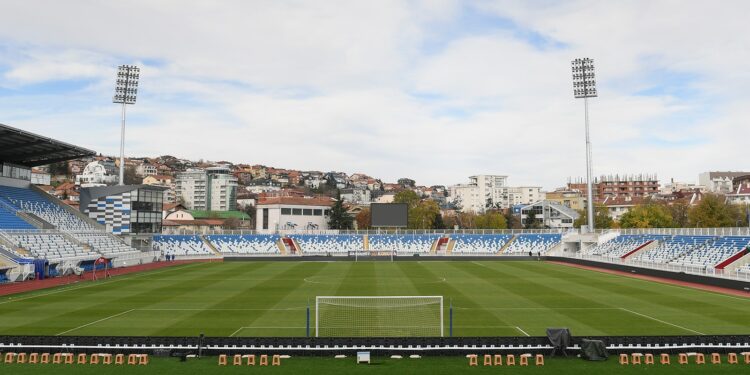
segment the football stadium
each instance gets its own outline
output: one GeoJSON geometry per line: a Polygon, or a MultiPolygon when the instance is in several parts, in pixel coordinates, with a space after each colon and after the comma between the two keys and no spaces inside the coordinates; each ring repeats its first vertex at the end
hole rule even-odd
{"type": "MultiPolygon", "coordinates": [[[[94,154],[93,151],[4,125],[0,129],[0,281],[0,348],[4,369],[10,373],[115,373],[132,371],[147,373],[236,373],[247,371],[299,373],[305,371],[441,373],[511,371],[534,373],[614,372],[637,373],[652,370],[662,373],[745,373],[750,365],[750,257],[748,228],[632,229],[587,231],[551,229],[477,230],[400,230],[410,213],[400,205],[385,205],[373,211],[373,222],[382,223],[380,230],[315,230],[226,231],[207,234],[152,234],[138,246],[112,234],[112,229],[74,209],[29,182],[31,167],[94,154]]],[[[124,204],[146,211],[149,196],[136,186],[124,204]]],[[[135,215],[122,219],[140,225],[135,215]]]]}

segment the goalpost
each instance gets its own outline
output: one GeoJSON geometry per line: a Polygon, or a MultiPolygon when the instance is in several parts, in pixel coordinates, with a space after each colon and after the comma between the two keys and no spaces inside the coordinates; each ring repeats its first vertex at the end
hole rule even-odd
{"type": "Polygon", "coordinates": [[[317,296],[315,306],[315,337],[440,337],[444,336],[443,319],[443,296],[317,296]]]}

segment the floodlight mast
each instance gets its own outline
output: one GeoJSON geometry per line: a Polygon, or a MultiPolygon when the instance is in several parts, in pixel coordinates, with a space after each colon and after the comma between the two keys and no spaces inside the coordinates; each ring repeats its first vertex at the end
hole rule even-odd
{"type": "Polygon", "coordinates": [[[592,180],[593,175],[591,145],[589,129],[588,98],[598,96],[597,94],[593,59],[587,58],[579,58],[572,61],[572,70],[574,94],[575,98],[583,98],[585,110],[585,131],[586,153],[587,200],[587,208],[588,230],[589,234],[594,231],[594,210],[592,180]]]}
{"type": "Polygon", "coordinates": [[[118,69],[116,84],[115,94],[113,98],[113,103],[122,104],[121,138],[120,149],[120,158],[119,185],[124,185],[124,169],[125,163],[124,156],[125,134],[126,104],[134,105],[136,101],[139,78],[139,69],[137,66],[125,65],[120,65],[118,69]]]}

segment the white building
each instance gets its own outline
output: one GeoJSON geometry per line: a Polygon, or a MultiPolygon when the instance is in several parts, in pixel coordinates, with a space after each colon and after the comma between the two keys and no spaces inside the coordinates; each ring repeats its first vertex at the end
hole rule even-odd
{"type": "Polygon", "coordinates": [[[232,211],[236,210],[237,182],[237,178],[232,175],[229,168],[225,167],[213,167],[205,170],[189,170],[177,175],[175,186],[175,193],[178,201],[180,200],[185,207],[191,210],[226,211],[232,211]]]}
{"type": "Polygon", "coordinates": [[[699,174],[699,185],[705,186],[709,192],[726,194],[732,192],[734,187],[733,182],[733,178],[750,175],[750,172],[730,172],[732,171],[724,172],[717,171],[715,172],[705,172],[699,174]]]}
{"type": "Polygon", "coordinates": [[[471,183],[454,185],[449,188],[449,195],[452,202],[461,207],[462,210],[478,213],[482,212],[489,206],[504,208],[508,208],[510,199],[510,189],[507,185],[507,176],[497,175],[478,175],[469,177],[471,183]]]}
{"type": "Polygon", "coordinates": [[[108,175],[105,166],[96,161],[95,161],[88,164],[83,170],[82,174],[76,176],[76,185],[83,187],[91,187],[104,186],[116,183],[118,180],[118,176],[114,175],[108,175]]]}
{"type": "Polygon", "coordinates": [[[270,197],[259,200],[256,209],[256,230],[262,231],[289,230],[324,230],[328,229],[328,219],[330,208],[333,203],[333,199],[326,197],[270,197]]]}
{"type": "Polygon", "coordinates": [[[533,217],[538,223],[541,228],[573,228],[574,222],[580,215],[574,210],[561,204],[551,201],[544,200],[528,205],[521,208],[521,216],[522,224],[526,226],[533,212],[533,217]]]}
{"type": "Polygon", "coordinates": [[[509,188],[509,193],[511,202],[511,206],[519,205],[522,204],[526,205],[531,204],[535,202],[541,201],[546,199],[546,195],[539,186],[522,186],[520,187],[513,187],[509,188]]]}
{"type": "Polygon", "coordinates": [[[371,192],[365,188],[353,188],[349,189],[341,189],[341,199],[345,202],[358,205],[369,205],[371,201],[371,192]]]}

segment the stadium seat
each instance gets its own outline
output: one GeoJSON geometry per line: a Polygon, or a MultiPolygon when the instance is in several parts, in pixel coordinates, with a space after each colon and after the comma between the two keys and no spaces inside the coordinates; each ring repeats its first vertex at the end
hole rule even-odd
{"type": "MultiPolygon", "coordinates": [[[[53,225],[58,229],[70,232],[83,231],[96,231],[97,229],[93,225],[77,216],[61,206],[53,202],[53,198],[37,191],[26,188],[20,188],[5,186],[0,186],[0,198],[3,202],[11,205],[19,210],[30,212],[45,221],[53,225]]],[[[20,228],[23,229],[33,229],[31,228],[20,228]]]]}
{"type": "Polygon", "coordinates": [[[215,255],[208,245],[202,240],[200,236],[194,235],[154,235],[152,244],[154,251],[159,251],[164,255],[187,256],[204,256],[215,255]]]}
{"type": "Polygon", "coordinates": [[[443,236],[440,234],[424,234],[402,235],[372,235],[368,236],[370,251],[394,251],[398,254],[426,254],[430,252],[434,243],[443,236]]]}
{"type": "Polygon", "coordinates": [[[526,254],[530,253],[537,254],[544,254],[562,241],[562,234],[518,234],[502,254],[513,255],[526,254]]]}
{"type": "Polygon", "coordinates": [[[313,254],[323,255],[331,253],[337,253],[346,254],[350,252],[360,251],[364,250],[364,238],[360,235],[290,235],[289,237],[298,243],[303,253],[309,255],[313,254]]]}
{"type": "Polygon", "coordinates": [[[513,236],[511,235],[489,234],[453,234],[449,237],[455,241],[455,245],[451,253],[462,254],[491,254],[498,253],[513,236]]]}
{"type": "Polygon", "coordinates": [[[206,238],[213,246],[223,254],[252,255],[271,255],[280,253],[277,244],[281,237],[277,235],[207,235],[206,238]]]}

